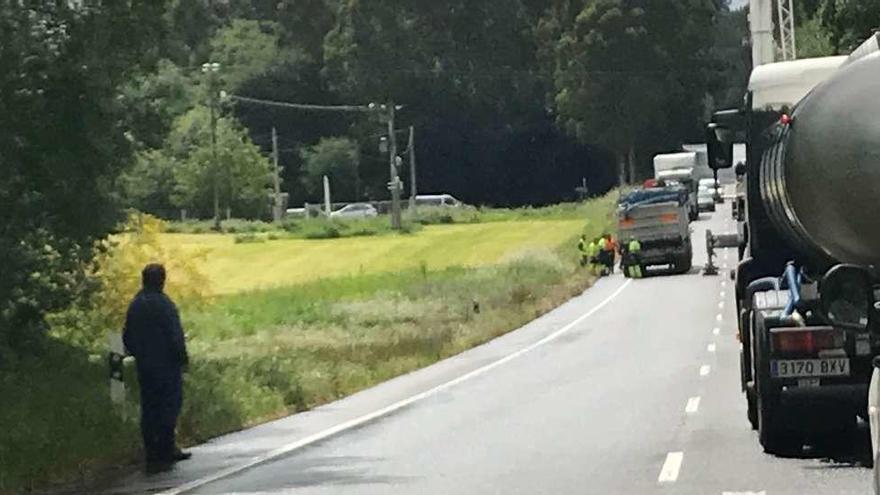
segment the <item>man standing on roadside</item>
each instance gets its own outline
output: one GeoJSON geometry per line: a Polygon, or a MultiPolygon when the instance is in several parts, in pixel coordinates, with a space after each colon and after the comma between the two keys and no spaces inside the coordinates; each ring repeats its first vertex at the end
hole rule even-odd
{"type": "Polygon", "coordinates": [[[134,298],[128,308],[123,336],[126,349],[135,358],[141,397],[141,427],[146,457],[146,470],[151,474],[169,470],[175,462],[189,458],[190,454],[177,449],[175,441],[175,428],[182,404],[182,374],[188,364],[188,356],[183,332],[176,306],[163,291],[166,277],[164,266],[157,264],[148,264],[142,271],[143,288],[134,298]]]}

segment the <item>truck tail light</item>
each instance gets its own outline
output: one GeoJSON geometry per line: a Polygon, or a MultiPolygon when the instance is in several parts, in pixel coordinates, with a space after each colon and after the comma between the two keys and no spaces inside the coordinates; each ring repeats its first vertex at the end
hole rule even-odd
{"type": "Polygon", "coordinates": [[[794,330],[786,329],[778,329],[772,333],[772,346],[774,351],[782,353],[811,354],[817,354],[819,351],[838,348],[843,346],[843,336],[837,331],[833,329],[823,328],[821,329],[798,329],[794,330]]]}

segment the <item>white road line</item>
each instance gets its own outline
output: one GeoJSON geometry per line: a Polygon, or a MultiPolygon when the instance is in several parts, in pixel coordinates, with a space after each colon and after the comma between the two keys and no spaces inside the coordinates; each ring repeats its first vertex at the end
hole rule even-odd
{"type": "Polygon", "coordinates": [[[719,322],[723,321],[723,315],[720,313],[716,315],[716,321],[719,322]]]}
{"type": "Polygon", "coordinates": [[[726,287],[727,283],[727,281],[726,280],[722,280],[721,283],[721,287],[724,288],[726,287]]]}
{"type": "Polygon", "coordinates": [[[723,290],[721,291],[720,292],[720,298],[725,298],[726,294],[727,293],[723,290]]]}
{"type": "Polygon", "coordinates": [[[707,349],[708,352],[711,353],[715,353],[716,351],[716,344],[712,343],[713,344],[708,344],[707,349]]]}
{"type": "Polygon", "coordinates": [[[557,339],[567,333],[607,305],[628,287],[633,279],[627,279],[619,288],[587,312],[558,330],[531,344],[506,356],[449,381],[375,411],[342,423],[276,449],[238,465],[227,468],[206,476],[158,493],[157,495],[178,495],[245,471],[342,432],[359,426],[389,414],[439,393],[483,374],[557,339]]]}
{"type": "Polygon", "coordinates": [[[720,335],[720,328],[716,327],[714,328],[713,329],[713,335],[720,335]]]}
{"type": "Polygon", "coordinates": [[[766,495],[766,491],[763,490],[759,492],[749,491],[724,491],[723,490],[722,495],[766,495]]]}
{"type": "Polygon", "coordinates": [[[721,310],[723,310],[725,305],[724,301],[721,301],[720,303],[719,301],[718,308],[721,310]]]}
{"type": "Polygon", "coordinates": [[[688,399],[685,410],[686,414],[694,414],[698,412],[699,407],[701,398],[698,396],[696,397],[692,397],[688,399]]]}
{"type": "Polygon", "coordinates": [[[706,376],[710,373],[711,369],[711,365],[702,365],[699,372],[701,377],[702,376],[706,376]]]}
{"type": "Polygon", "coordinates": [[[661,469],[658,479],[658,483],[666,483],[675,482],[678,478],[683,458],[683,452],[669,452],[661,469]]]}

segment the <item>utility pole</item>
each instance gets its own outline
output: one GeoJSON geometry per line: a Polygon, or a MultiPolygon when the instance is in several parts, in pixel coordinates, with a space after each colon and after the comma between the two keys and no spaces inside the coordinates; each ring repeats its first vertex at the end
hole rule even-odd
{"type": "Polygon", "coordinates": [[[217,74],[220,69],[220,64],[216,63],[204,63],[202,66],[202,72],[207,75],[210,95],[210,116],[211,138],[212,168],[214,224],[214,230],[220,231],[221,227],[219,199],[219,166],[217,158],[217,118],[216,111],[218,95],[216,84],[217,78],[217,74]]]}
{"type": "Polygon", "coordinates": [[[274,167],[273,174],[274,196],[273,219],[276,224],[281,222],[282,218],[282,198],[280,184],[280,180],[281,170],[279,166],[279,160],[278,139],[276,129],[273,125],[272,130],[272,150],[274,167]]]}
{"type": "Polygon", "coordinates": [[[416,215],[417,178],[416,167],[415,141],[414,136],[414,126],[409,126],[409,140],[408,145],[410,168],[410,190],[409,207],[412,217],[416,215]]]}
{"type": "Polygon", "coordinates": [[[390,182],[389,187],[391,191],[391,219],[392,229],[396,230],[400,230],[401,226],[401,210],[400,206],[401,193],[397,167],[397,143],[395,131],[395,107],[393,102],[389,102],[387,107],[388,115],[387,119],[389,139],[389,152],[390,182]]]}

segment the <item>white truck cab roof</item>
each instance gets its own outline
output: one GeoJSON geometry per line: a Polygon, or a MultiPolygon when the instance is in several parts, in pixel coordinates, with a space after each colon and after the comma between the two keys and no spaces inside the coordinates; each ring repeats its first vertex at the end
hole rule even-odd
{"type": "Polygon", "coordinates": [[[847,60],[848,56],[832,56],[788,61],[761,65],[753,69],[749,80],[748,89],[752,94],[752,110],[780,110],[785,107],[791,108],[816,86],[828,78],[847,60]]]}

